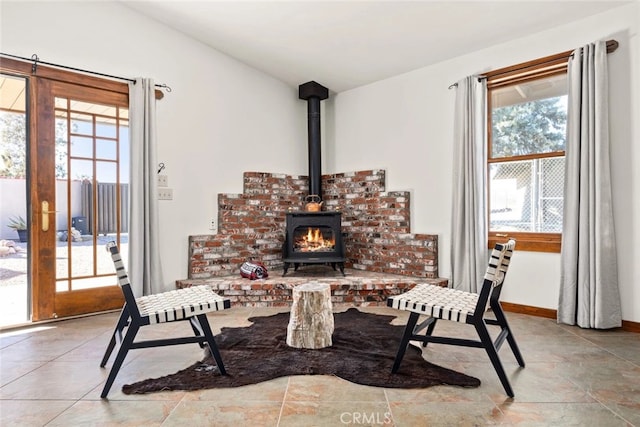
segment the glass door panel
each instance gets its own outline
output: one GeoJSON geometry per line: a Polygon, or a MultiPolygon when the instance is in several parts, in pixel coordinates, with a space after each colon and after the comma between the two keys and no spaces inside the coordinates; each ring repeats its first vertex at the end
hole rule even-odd
{"type": "Polygon", "coordinates": [[[128,121],[119,117],[128,115],[126,108],[108,106],[66,98],[57,97],[55,101],[57,119],[62,122],[56,127],[67,134],[58,136],[59,141],[68,141],[67,145],[61,144],[56,156],[61,159],[66,157],[67,174],[60,179],[65,185],[59,186],[56,198],[64,226],[58,232],[59,240],[57,252],[56,292],[67,292],[109,286],[113,285],[113,266],[109,256],[104,256],[104,245],[111,240],[119,240],[125,261],[126,252],[121,225],[128,212],[123,210],[122,197],[129,194],[121,188],[128,185],[119,172],[121,135],[128,135],[128,121]]]}
{"type": "Polygon", "coordinates": [[[29,322],[31,309],[30,300],[30,272],[28,267],[30,255],[30,243],[28,237],[29,218],[27,168],[28,161],[27,122],[26,104],[28,87],[26,78],[0,73],[0,328],[29,322]]]}

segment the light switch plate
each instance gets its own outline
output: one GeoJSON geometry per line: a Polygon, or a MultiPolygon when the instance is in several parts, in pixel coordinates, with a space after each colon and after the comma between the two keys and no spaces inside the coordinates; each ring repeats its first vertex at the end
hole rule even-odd
{"type": "Polygon", "coordinates": [[[173,200],[173,189],[171,188],[158,188],[158,200],[173,200]]]}
{"type": "Polygon", "coordinates": [[[160,174],[156,177],[158,177],[158,187],[168,187],[168,176],[163,174],[160,174]]]}

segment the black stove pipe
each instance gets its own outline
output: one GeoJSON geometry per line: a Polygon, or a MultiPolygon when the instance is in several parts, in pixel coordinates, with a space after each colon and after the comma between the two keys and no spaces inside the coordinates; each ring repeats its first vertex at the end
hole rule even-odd
{"type": "Polygon", "coordinates": [[[328,89],[314,81],[311,81],[299,86],[299,98],[308,101],[308,159],[309,181],[309,194],[319,196],[322,200],[321,177],[321,124],[320,101],[328,98],[328,89]]]}

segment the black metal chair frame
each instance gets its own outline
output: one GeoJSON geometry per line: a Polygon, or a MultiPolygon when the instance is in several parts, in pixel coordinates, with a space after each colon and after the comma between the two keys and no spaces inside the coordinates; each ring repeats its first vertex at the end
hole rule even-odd
{"type": "MultiPolygon", "coordinates": [[[[216,362],[218,369],[222,375],[227,375],[205,311],[198,314],[189,313],[185,310],[179,310],[178,315],[183,317],[159,320],[160,314],[155,314],[156,319],[151,318],[155,315],[142,315],[130,285],[127,273],[122,261],[117,247],[114,242],[110,242],[107,247],[111,254],[117,272],[118,282],[124,295],[125,303],[118,320],[114,331],[99,367],[105,366],[116,345],[116,339],[122,342],[101,394],[101,398],[106,398],[111,387],[124,361],[129,350],[147,348],[196,343],[202,348],[207,344],[216,362]],[[188,320],[195,335],[191,336],[134,341],[138,331],[144,326],[173,322],[188,320]],[[126,328],[126,334],[122,335],[126,328]]],[[[221,307],[208,310],[213,311],[230,308],[230,300],[218,297],[221,307]]],[[[189,292],[190,288],[186,288],[177,291],[189,292]]]]}
{"type": "MultiPolygon", "coordinates": [[[[429,317],[418,324],[420,313],[411,311],[392,369],[392,374],[397,372],[410,341],[421,341],[424,348],[429,343],[433,343],[485,349],[508,397],[514,397],[514,393],[504,369],[498,353],[505,339],[506,339],[520,367],[525,368],[525,363],[500,303],[499,299],[509,263],[512,248],[516,245],[513,240],[506,244],[496,244],[492,254],[492,258],[473,312],[468,314],[464,323],[473,325],[480,339],[476,340],[445,336],[434,336],[433,333],[437,322],[441,317],[429,317]],[[500,331],[494,340],[492,339],[487,326],[499,326],[500,331]],[[490,307],[496,319],[486,318],[487,307],[490,307]],[[425,334],[419,333],[426,328],[425,334]],[[495,261],[495,265],[491,264],[495,261]]],[[[387,302],[387,306],[394,307],[394,297],[390,297],[387,302]]],[[[457,320],[444,318],[444,320],[457,320]]],[[[417,300],[415,304],[421,304],[417,300]]]]}

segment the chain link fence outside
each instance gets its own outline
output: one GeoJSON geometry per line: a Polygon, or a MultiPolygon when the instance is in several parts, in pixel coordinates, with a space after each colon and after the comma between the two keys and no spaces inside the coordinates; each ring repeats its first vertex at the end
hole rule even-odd
{"type": "Polygon", "coordinates": [[[545,232],[556,233],[562,232],[563,203],[564,185],[564,168],[565,160],[564,156],[508,162],[494,163],[490,165],[490,231],[499,231],[545,232]]]}

